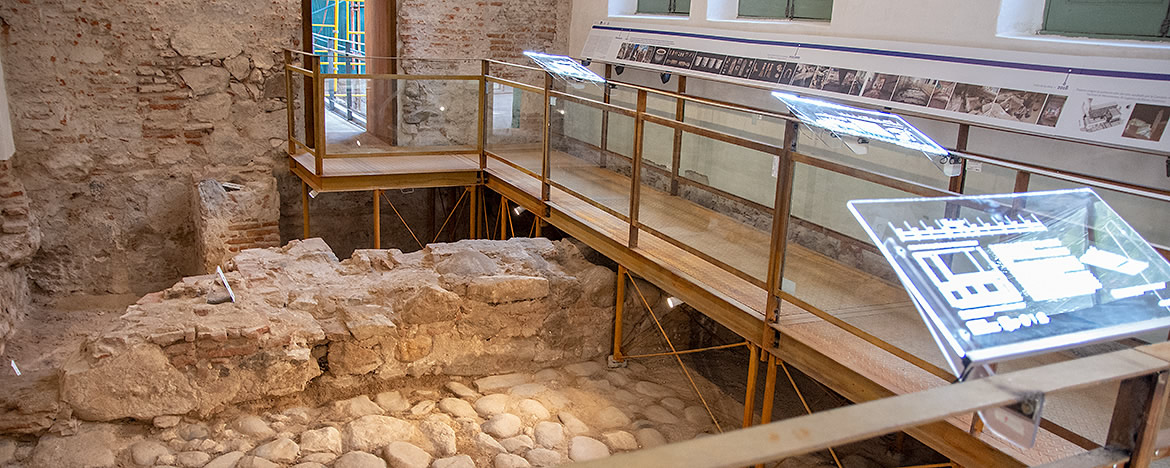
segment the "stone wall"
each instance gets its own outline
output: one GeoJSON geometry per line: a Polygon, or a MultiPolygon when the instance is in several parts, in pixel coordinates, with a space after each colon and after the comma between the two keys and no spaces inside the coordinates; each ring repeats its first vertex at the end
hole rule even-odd
{"type": "Polygon", "coordinates": [[[0,3],[6,76],[17,146],[16,169],[27,188],[46,238],[29,268],[35,287],[44,292],[126,293],[156,290],[196,270],[193,187],[211,167],[218,165],[229,171],[252,163],[267,169],[280,165],[285,128],[282,75],[278,73],[279,47],[298,45],[300,16],[298,0],[277,0],[273,2],[162,0],[66,2],[48,1],[0,3]]]}
{"type": "MultiPolygon", "coordinates": [[[[281,199],[283,240],[300,236],[299,219],[300,186],[285,168],[282,142],[286,134],[280,47],[300,47],[300,1],[276,0],[270,2],[169,0],[22,1],[0,3],[0,32],[17,149],[16,169],[26,186],[47,238],[28,269],[37,290],[52,293],[141,293],[165,287],[181,276],[198,272],[194,182],[206,178],[214,165],[229,172],[249,165],[270,171],[277,178],[281,199]]],[[[519,59],[523,49],[567,51],[570,3],[521,0],[482,2],[402,0],[400,10],[401,55],[420,57],[457,57],[519,59]]],[[[474,91],[451,91],[447,84],[432,83],[410,90],[417,101],[404,106],[412,116],[403,128],[403,144],[474,143],[474,91]]],[[[351,216],[369,216],[370,201],[359,207],[347,202],[370,198],[356,193],[315,220],[314,231],[359,239],[369,224],[352,222],[351,216]]],[[[383,245],[410,248],[414,240],[399,228],[394,243],[383,245]]],[[[403,217],[427,219],[428,214],[407,201],[403,217]]],[[[478,73],[478,63],[471,62],[471,73],[478,73]]]]}
{"type": "Polygon", "coordinates": [[[0,355],[4,354],[5,345],[14,332],[16,325],[26,312],[30,301],[26,265],[40,244],[41,235],[30,209],[30,201],[20,181],[16,179],[11,168],[11,160],[0,161],[0,355]]]}
{"type": "Polygon", "coordinates": [[[204,179],[198,183],[195,212],[196,216],[195,222],[198,241],[198,250],[201,269],[206,273],[214,272],[216,267],[224,264],[238,252],[252,248],[277,247],[281,245],[279,227],[279,202],[275,179],[270,175],[252,173],[251,177],[234,177],[222,182],[216,179],[204,179]],[[243,185],[240,189],[226,187],[223,182],[243,185]]]}
{"type": "Polygon", "coordinates": [[[217,289],[214,275],[186,278],[169,289],[143,297],[109,329],[88,338],[82,354],[66,365],[61,377],[61,397],[77,417],[88,420],[147,419],[162,415],[215,413],[230,404],[286,395],[304,390],[310,382],[333,388],[359,386],[370,381],[391,382],[404,377],[440,374],[473,376],[488,373],[527,371],[606,355],[611,342],[615,283],[614,271],[587,262],[572,242],[529,239],[434,244],[409,255],[396,250],[360,250],[341,263],[322,240],[294,241],[282,249],[252,249],[233,258],[227,276],[239,300],[212,306],[206,298],[217,289]]]}

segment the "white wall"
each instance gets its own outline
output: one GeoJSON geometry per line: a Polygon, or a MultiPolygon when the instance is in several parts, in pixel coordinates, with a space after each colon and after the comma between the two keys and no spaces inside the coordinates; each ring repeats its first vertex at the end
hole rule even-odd
{"type": "MultiPolygon", "coordinates": [[[[956,0],[835,0],[832,22],[800,21],[743,21],[734,19],[736,0],[692,0],[690,17],[632,15],[636,0],[573,0],[573,10],[570,53],[579,54],[592,25],[604,19],[661,26],[692,27],[833,37],[862,38],[1021,51],[1166,60],[1170,70],[1170,43],[1038,36],[1043,14],[1043,0],[960,1],[956,0]]],[[[1165,158],[973,128],[970,143],[971,151],[1170,191],[1170,178],[1166,177],[1165,158]]],[[[794,215],[864,239],[844,207],[848,199],[905,195],[824,171],[805,168],[797,172],[794,215]]],[[[715,147],[709,144],[689,145],[684,140],[684,152],[706,160],[684,160],[681,168],[697,170],[711,179],[711,184],[756,201],[770,200],[772,180],[757,155],[741,148],[715,147]]],[[[946,179],[927,162],[873,147],[866,157],[802,136],[802,151],[942,188],[946,188],[946,179]]],[[[1170,246],[1170,205],[1099,190],[1104,198],[1150,240],[1170,246]]],[[[777,144],[783,137],[782,126],[748,123],[736,113],[688,108],[686,121],[777,144]]],[[[779,111],[785,108],[764,90],[691,78],[687,93],[779,111]]],[[[1009,192],[1014,184],[1014,172],[992,168],[968,176],[969,193],[1009,192]]],[[[918,119],[908,119],[946,147],[956,145],[957,125],[918,119]]],[[[658,73],[628,69],[617,79],[674,91],[677,77],[665,85],[658,81],[658,73]]],[[[630,136],[614,128],[611,120],[610,146],[617,151],[630,136]]],[[[1030,189],[1059,188],[1063,185],[1034,175],[1030,189]]],[[[658,138],[647,132],[647,148],[670,147],[670,138],[658,138]]],[[[632,106],[632,102],[625,103],[615,94],[615,103],[632,106]]]]}
{"type": "Polygon", "coordinates": [[[635,20],[640,23],[762,32],[886,40],[1010,50],[1115,57],[1126,57],[1170,60],[1170,44],[1162,42],[1104,40],[1035,35],[1041,26],[1044,0],[835,0],[832,21],[746,21],[733,19],[735,0],[691,0],[691,17],[659,17],[629,14],[637,0],[574,0],[569,49],[575,54],[582,49],[590,27],[598,21],[609,19],[635,20]]]}
{"type": "Polygon", "coordinates": [[[11,158],[15,151],[7,93],[4,79],[3,66],[4,65],[0,64],[0,162],[11,158]]]}

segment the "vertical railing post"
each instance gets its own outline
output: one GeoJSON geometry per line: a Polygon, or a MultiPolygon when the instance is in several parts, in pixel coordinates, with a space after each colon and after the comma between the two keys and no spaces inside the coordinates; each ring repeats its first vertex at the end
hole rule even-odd
{"type": "Polygon", "coordinates": [[[545,78],[543,91],[544,101],[544,113],[543,120],[541,182],[541,196],[542,210],[541,217],[547,217],[549,213],[548,203],[550,199],[551,189],[550,183],[551,157],[551,97],[553,79],[551,74],[545,72],[545,78]]]}
{"type": "MultiPolygon", "coordinates": [[[[1030,180],[1030,172],[1019,170],[1021,171],[1017,171],[1012,193],[1023,193],[1028,191],[1030,180]]],[[[1014,214],[1025,208],[1026,200],[1024,197],[1016,197],[1013,201],[1013,214],[1014,214]]]]}
{"type": "Polygon", "coordinates": [[[1166,406],[1168,370],[1157,373],[1130,378],[1121,382],[1105,444],[1106,448],[1121,450],[1130,453],[1130,460],[1127,466],[1131,468],[1145,468],[1149,466],[1155,450],[1155,443],[1166,406]]]}
{"type": "MultiPolygon", "coordinates": [[[[965,187],[965,181],[967,173],[967,169],[965,161],[960,167],[960,171],[959,175],[950,178],[948,189],[952,192],[963,194],[965,187]]],[[[958,151],[967,152],[970,129],[970,124],[959,124],[956,148],[958,151]]]]}
{"type": "MultiPolygon", "coordinates": [[[[328,73],[333,74],[337,74],[337,42],[335,38],[328,38],[327,40],[329,45],[326,57],[328,61],[328,73]]],[[[336,107],[336,98],[338,81],[335,77],[332,81],[329,91],[329,98],[328,107],[332,109],[336,107]]]]}
{"type": "MultiPolygon", "coordinates": [[[[965,161],[961,164],[959,174],[949,178],[948,185],[948,190],[952,192],[962,194],[965,189],[965,181],[967,173],[967,167],[965,161]]],[[[967,150],[970,128],[969,124],[959,124],[956,149],[964,152],[967,150]]],[[[952,219],[958,217],[960,206],[955,203],[947,203],[945,210],[945,216],[952,219]]],[[[977,425],[977,421],[982,421],[976,417],[972,419],[973,428],[977,425]]]]}
{"type": "Polygon", "coordinates": [[[479,166],[481,171],[486,170],[486,144],[489,107],[489,94],[487,90],[489,83],[487,77],[490,72],[490,62],[486,59],[481,59],[481,76],[479,81],[480,85],[478,114],[477,125],[477,152],[479,155],[479,166]]]}
{"type": "MultiPolygon", "coordinates": [[[[683,133],[681,129],[677,128],[674,131],[671,168],[670,191],[670,195],[678,195],[679,187],[679,179],[683,133]]],[[[676,99],[675,120],[679,122],[683,121],[685,117],[685,100],[680,97],[676,99]]],[[[678,82],[678,93],[683,94],[686,92],[687,80],[686,76],[680,76],[678,82]]]]}
{"type": "Polygon", "coordinates": [[[771,326],[777,319],[780,302],[779,296],[782,284],[791,207],[795,164],[792,155],[799,127],[798,123],[792,122],[786,127],[782,152],[775,156],[779,157],[774,204],[766,283],[768,294],[766,300],[765,320],[763,324],[761,343],[766,346],[771,346],[776,339],[771,326]]]}
{"type": "MultiPolygon", "coordinates": [[[[608,109],[603,107],[602,112],[600,146],[599,164],[601,168],[607,168],[607,163],[608,139],[609,113],[608,109]]],[[[611,99],[611,88],[609,84],[612,74],[612,64],[606,64],[604,72],[605,83],[603,85],[603,102],[610,105],[611,99]]]]}
{"type": "Polygon", "coordinates": [[[325,101],[324,86],[324,76],[321,72],[320,68],[321,56],[312,55],[313,69],[314,94],[313,98],[314,115],[315,121],[313,127],[313,138],[315,142],[314,148],[315,166],[315,175],[319,177],[323,175],[323,160],[326,154],[326,141],[324,99],[325,101]]]}
{"type": "Polygon", "coordinates": [[[632,159],[631,178],[630,206],[628,215],[629,221],[628,247],[632,249],[637,247],[638,241],[639,225],[638,216],[640,201],[640,180],[642,164],[644,132],[644,117],[647,105],[647,91],[639,88],[637,96],[637,108],[635,118],[635,126],[633,155],[632,159]]]}
{"type": "Polygon", "coordinates": [[[286,105],[288,128],[288,154],[292,156],[297,154],[296,138],[295,133],[295,91],[293,87],[292,70],[289,69],[293,62],[293,56],[290,50],[286,49],[283,52],[285,64],[284,73],[285,77],[286,99],[286,105]]]}
{"type": "MultiPolygon", "coordinates": [[[[353,121],[353,87],[352,82],[347,82],[346,91],[346,117],[348,121],[353,121]]],[[[351,64],[350,47],[348,43],[346,45],[346,52],[344,56],[344,73],[348,74],[352,73],[351,68],[351,64]]]]}

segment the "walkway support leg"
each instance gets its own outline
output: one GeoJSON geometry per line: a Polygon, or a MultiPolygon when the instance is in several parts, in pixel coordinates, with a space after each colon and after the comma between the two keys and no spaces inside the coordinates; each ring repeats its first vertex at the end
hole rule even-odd
{"type": "Polygon", "coordinates": [[[753,422],[756,387],[758,374],[759,358],[759,348],[753,345],[747,344],[750,351],[748,367],[748,373],[744,403],[744,414],[742,427],[746,428],[751,426],[753,422]]]}
{"type": "Polygon", "coordinates": [[[310,226],[309,203],[310,196],[309,195],[309,187],[306,183],[302,181],[302,193],[303,227],[303,235],[302,239],[308,239],[310,236],[310,226]]]}
{"type": "Polygon", "coordinates": [[[478,186],[472,186],[467,189],[470,193],[469,211],[470,217],[470,227],[469,238],[476,239],[478,230],[478,209],[479,205],[478,190],[478,186]]]}
{"type": "Polygon", "coordinates": [[[380,229],[380,203],[381,189],[375,189],[374,192],[373,218],[374,232],[374,249],[380,249],[381,240],[380,229]]]}
{"type": "Polygon", "coordinates": [[[625,267],[619,264],[617,276],[616,295],[616,307],[614,336],[613,353],[613,361],[620,362],[624,360],[621,349],[623,317],[623,313],[625,298],[626,280],[627,272],[625,267]]]}
{"type": "Polygon", "coordinates": [[[1170,372],[1164,371],[1158,373],[1131,378],[1121,382],[1118,395],[1106,441],[1106,447],[1127,451],[1130,455],[1129,468],[1148,468],[1155,452],[1156,439],[1167,402],[1167,382],[1170,372]]]}
{"type": "MultiPolygon", "coordinates": [[[[775,392],[775,387],[777,368],[775,356],[769,353],[767,357],[767,365],[764,392],[764,398],[761,416],[760,424],[766,424],[771,422],[772,416],[775,392]]],[[[763,468],[762,464],[756,468],[763,468]]]]}

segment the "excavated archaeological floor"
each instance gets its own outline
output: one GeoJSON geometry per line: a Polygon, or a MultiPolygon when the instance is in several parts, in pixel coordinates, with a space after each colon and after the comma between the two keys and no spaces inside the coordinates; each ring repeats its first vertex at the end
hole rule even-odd
{"type": "MultiPolygon", "coordinates": [[[[672,357],[631,360],[626,368],[608,368],[602,356],[584,360],[544,353],[549,361],[515,366],[525,370],[500,374],[494,347],[476,351],[491,358],[481,364],[455,350],[442,351],[442,339],[457,339],[445,329],[466,330],[478,307],[494,314],[535,313],[519,304],[548,303],[577,314],[595,313],[591,297],[613,293],[591,291],[590,281],[573,282],[564,278],[584,278],[601,267],[583,263],[570,245],[545,243],[455,244],[433,247],[417,257],[390,254],[380,271],[369,250],[361,262],[336,260],[307,244],[268,251],[258,264],[296,284],[298,275],[353,285],[365,280],[441,271],[426,288],[456,291],[463,309],[450,327],[439,321],[417,326],[435,338],[429,357],[413,356],[404,376],[397,373],[393,352],[381,358],[378,372],[363,368],[342,376],[321,357],[321,373],[293,392],[234,390],[227,398],[195,370],[204,365],[240,376],[246,386],[259,374],[247,370],[250,356],[209,359],[167,351],[178,345],[157,340],[174,366],[166,371],[186,375],[201,394],[223,397],[214,408],[195,405],[185,414],[165,414],[168,409],[188,407],[137,393],[146,388],[171,396],[173,388],[117,385],[106,387],[123,394],[101,396],[116,401],[144,401],[140,417],[133,406],[105,413],[91,409],[84,393],[57,399],[54,392],[68,393],[70,376],[79,362],[90,372],[103,371],[106,362],[146,346],[130,333],[151,324],[138,315],[161,314],[153,308],[172,303],[204,324],[221,312],[281,315],[300,310],[314,318],[301,322],[325,328],[325,334],[298,344],[315,350],[338,347],[328,355],[388,338],[331,338],[332,317],[316,309],[306,312],[304,298],[274,305],[273,301],[210,311],[186,293],[194,282],[186,281],[149,301],[126,297],[77,297],[54,302],[42,297],[5,355],[21,365],[24,376],[0,375],[0,382],[18,382],[24,397],[0,396],[0,419],[22,415],[32,421],[0,437],[0,468],[95,467],[274,468],[505,467],[552,466],[711,435],[741,426],[745,353],[743,348],[686,356],[692,376],[711,410],[710,414],[672,357]],[[545,277],[562,289],[583,289],[585,294],[566,296],[555,287],[548,297],[509,303],[492,294],[478,303],[474,285],[485,280],[451,272],[469,244],[500,266],[486,275],[513,281],[518,274],[545,277]],[[46,429],[30,430],[39,420],[25,413],[43,409],[46,429]],[[13,402],[13,398],[54,400],[43,405],[13,402]],[[371,377],[384,370],[394,377],[371,377]],[[95,349],[110,357],[92,358],[95,349]],[[551,266],[532,259],[546,258],[551,266]]],[[[845,467],[877,467],[932,460],[928,451],[912,443],[904,454],[891,453],[882,439],[839,448],[837,454],[845,467]]],[[[412,299],[396,305],[392,334],[400,343],[416,332],[410,325],[412,299]]],[[[786,459],[769,466],[834,466],[827,452],[786,459]]],[[[793,417],[803,411],[798,400],[782,391],[777,401],[777,417],[793,417]]],[[[240,296],[263,291],[273,275],[252,284],[232,271],[240,296]]],[[[811,400],[835,398],[798,374],[797,379],[811,400]]],[[[666,344],[651,335],[630,348],[642,352],[662,351],[666,344]]],[[[525,336],[511,336],[508,347],[540,346],[551,338],[536,332],[537,345],[530,345],[525,336]]],[[[272,340],[256,353],[271,355],[277,347],[272,340]]],[[[241,266],[242,275],[264,276],[241,266]]],[[[187,342],[202,344],[202,331],[187,342]]],[[[150,379],[150,374],[132,374],[126,378],[150,379]]],[[[564,320],[551,314],[545,325],[564,320]]],[[[342,314],[351,331],[360,329],[342,314]]],[[[284,333],[275,325],[269,335],[284,333]]]]}

